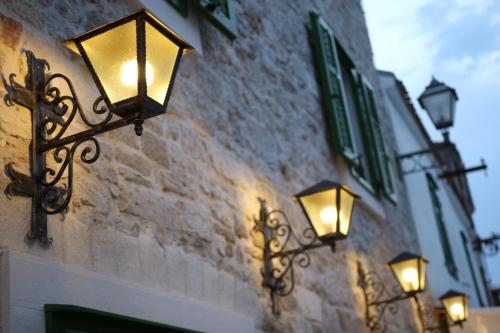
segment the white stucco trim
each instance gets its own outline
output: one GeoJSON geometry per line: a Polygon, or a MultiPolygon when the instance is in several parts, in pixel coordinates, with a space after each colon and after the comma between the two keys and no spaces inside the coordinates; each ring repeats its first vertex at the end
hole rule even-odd
{"type": "Polygon", "coordinates": [[[453,333],[495,333],[500,332],[500,308],[497,307],[493,308],[470,309],[469,318],[464,324],[463,329],[459,327],[453,327],[450,331],[453,333]]]}
{"type": "Polygon", "coordinates": [[[189,329],[215,333],[229,332],[256,333],[253,319],[239,313],[231,312],[201,301],[131,283],[115,278],[67,266],[48,259],[34,256],[10,250],[2,250],[0,254],[0,328],[3,327],[3,333],[45,333],[45,324],[43,308],[45,304],[70,304],[189,329]]]}

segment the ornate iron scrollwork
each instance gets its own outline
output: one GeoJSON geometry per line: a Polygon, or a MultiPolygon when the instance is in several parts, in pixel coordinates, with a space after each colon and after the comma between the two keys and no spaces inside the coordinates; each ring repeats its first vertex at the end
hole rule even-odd
{"type": "Polygon", "coordinates": [[[279,315],[279,302],[278,297],[283,297],[288,295],[294,290],[295,284],[295,278],[294,265],[303,268],[307,268],[310,264],[310,257],[307,251],[311,249],[327,246],[331,246],[333,252],[336,249],[334,243],[325,243],[319,240],[312,228],[307,228],[298,236],[294,231],[285,213],[280,210],[274,210],[268,211],[265,200],[259,198],[260,206],[259,217],[255,219],[255,229],[261,232],[264,236],[264,245],[263,256],[264,266],[261,272],[263,276],[263,286],[270,289],[273,314],[279,315]],[[299,245],[298,248],[288,249],[290,242],[294,242],[299,245]]]}
{"type": "Polygon", "coordinates": [[[445,329],[449,326],[443,324],[438,316],[436,308],[433,306],[427,306],[417,301],[419,312],[421,319],[422,325],[424,332],[430,332],[445,333],[449,332],[445,329]]]}
{"type": "Polygon", "coordinates": [[[358,264],[358,285],[363,291],[365,306],[365,318],[367,327],[374,333],[383,333],[387,331],[388,327],[384,314],[387,311],[392,314],[396,314],[399,309],[397,302],[406,299],[413,298],[416,304],[421,327],[424,332],[438,332],[445,333],[449,332],[448,328],[454,326],[462,326],[462,322],[450,324],[448,324],[444,309],[438,309],[433,306],[429,307],[419,299],[417,292],[405,293],[399,286],[395,286],[388,292],[383,280],[377,272],[373,271],[365,271],[359,261],[358,264]],[[442,313],[445,317],[439,317],[438,313],[442,313]]]}
{"type": "Polygon", "coordinates": [[[463,322],[449,323],[445,309],[443,308],[430,307],[417,303],[419,306],[419,312],[421,319],[423,330],[425,332],[448,333],[450,332],[450,327],[458,326],[463,329],[463,322]]]}
{"type": "Polygon", "coordinates": [[[4,191],[6,195],[9,199],[15,196],[24,196],[29,197],[33,196],[34,192],[34,182],[33,178],[17,171],[14,168],[14,163],[10,161],[5,167],[5,172],[7,176],[11,179],[11,183],[8,184],[4,191]]]}
{"type": "Polygon", "coordinates": [[[484,253],[485,255],[490,257],[495,256],[499,253],[500,247],[499,245],[500,241],[500,234],[494,233],[492,233],[490,237],[482,239],[478,238],[475,240],[474,245],[475,250],[484,253]]]}
{"type": "Polygon", "coordinates": [[[57,73],[53,74],[47,73],[51,68],[45,60],[36,58],[32,51],[26,51],[28,70],[25,87],[15,81],[16,74],[9,75],[9,93],[6,99],[8,106],[20,105],[29,109],[32,113],[32,141],[30,147],[30,174],[26,175],[15,170],[11,162],[6,167],[6,173],[13,180],[4,191],[8,196],[19,195],[32,197],[32,218],[30,230],[27,234],[27,239],[31,241],[37,240],[44,244],[49,244],[53,241],[47,236],[47,215],[62,213],[67,209],[73,193],[73,172],[75,156],[79,154],[80,161],[87,164],[93,163],[100,157],[100,146],[94,136],[132,123],[135,119],[129,118],[122,118],[111,122],[113,114],[103,103],[103,97],[98,97],[93,104],[92,115],[85,113],[79,101],[72,83],[65,75],[57,73]],[[88,129],[70,135],[66,135],[77,116],[88,129]],[[47,154],[51,154],[53,158],[47,161],[47,154]],[[101,119],[94,122],[96,117],[101,119]],[[57,85],[60,81],[64,85],[57,85]],[[62,91],[68,91],[67,95],[62,91]]]}
{"type": "Polygon", "coordinates": [[[490,242],[488,243],[484,243],[485,248],[486,250],[484,251],[485,255],[491,257],[496,256],[499,252],[499,247],[498,243],[490,242]]]}
{"type": "Polygon", "coordinates": [[[395,286],[388,290],[379,274],[375,271],[365,271],[359,261],[358,264],[358,285],[363,291],[365,303],[365,317],[367,326],[373,333],[383,333],[387,331],[387,323],[384,314],[387,311],[392,314],[396,314],[399,310],[398,301],[410,298],[414,298],[418,302],[416,294],[409,294],[402,292],[400,286],[395,286]]]}
{"type": "Polygon", "coordinates": [[[100,149],[98,141],[93,137],[80,140],[72,144],[71,148],[67,146],[57,147],[52,153],[54,161],[60,166],[57,172],[51,168],[47,167],[43,170],[42,175],[41,182],[44,188],[41,194],[41,199],[42,210],[49,215],[53,215],[61,212],[66,209],[70,201],[73,191],[73,166],[75,153],[80,145],[92,143],[94,146],[87,146],[81,150],[80,159],[83,163],[90,164],[96,161],[100,155],[100,149]],[[67,183],[62,187],[58,185],[66,172],[67,174],[67,183]]]}
{"type": "Polygon", "coordinates": [[[433,160],[429,161],[427,154],[429,154],[433,151],[431,150],[420,151],[420,152],[403,155],[398,158],[399,159],[400,167],[402,174],[406,175],[421,172],[425,172],[434,169],[441,169],[443,166],[433,160]]]}
{"type": "Polygon", "coordinates": [[[432,158],[428,158],[429,155],[448,149],[451,144],[446,136],[445,145],[432,145],[431,148],[404,154],[397,156],[400,175],[406,175],[421,172],[426,172],[433,169],[439,169],[440,171],[439,178],[447,179],[473,172],[487,169],[487,165],[483,159],[481,159],[481,164],[473,167],[465,168],[461,168],[449,170],[445,168],[445,165],[432,158]]]}

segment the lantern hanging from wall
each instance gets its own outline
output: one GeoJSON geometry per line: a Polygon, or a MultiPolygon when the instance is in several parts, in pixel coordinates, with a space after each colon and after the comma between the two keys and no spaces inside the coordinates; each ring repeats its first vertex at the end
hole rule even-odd
{"type": "Polygon", "coordinates": [[[426,281],[426,265],[428,262],[424,257],[407,252],[403,252],[387,263],[398,281],[401,288],[405,293],[415,293],[423,291],[425,289],[426,281]]]}
{"type": "Polygon", "coordinates": [[[346,238],[349,232],[354,201],[360,197],[346,186],[333,182],[325,180],[295,195],[295,197],[299,202],[307,219],[318,238],[324,242],[333,241],[346,238]]]}

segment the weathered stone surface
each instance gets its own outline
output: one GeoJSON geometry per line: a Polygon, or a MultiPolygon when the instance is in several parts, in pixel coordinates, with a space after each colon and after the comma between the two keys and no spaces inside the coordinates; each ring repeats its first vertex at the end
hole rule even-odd
{"type": "Polygon", "coordinates": [[[22,24],[12,18],[6,16],[0,13],[0,38],[1,42],[14,51],[15,51],[20,39],[22,32],[22,24]]]}
{"type": "Polygon", "coordinates": [[[154,165],[149,159],[145,158],[143,154],[127,147],[123,147],[117,146],[114,150],[115,157],[117,162],[125,165],[134,170],[135,170],[144,176],[147,177],[151,175],[154,169],[154,165]]]}

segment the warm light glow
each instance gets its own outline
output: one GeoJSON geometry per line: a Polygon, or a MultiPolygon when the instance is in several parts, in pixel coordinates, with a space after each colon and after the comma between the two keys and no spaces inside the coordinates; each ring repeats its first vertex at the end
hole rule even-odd
{"type": "MultiPolygon", "coordinates": [[[[137,84],[138,78],[138,67],[137,62],[135,59],[127,62],[122,65],[121,70],[121,79],[123,83],[127,86],[132,86],[137,84]]],[[[152,83],[154,76],[154,71],[151,65],[146,61],[146,79],[148,87],[152,83]]]]}
{"type": "Polygon", "coordinates": [[[462,320],[464,317],[464,308],[463,304],[459,303],[455,303],[451,305],[450,310],[450,317],[453,319],[451,320],[457,321],[462,320]]]}
{"type": "Polygon", "coordinates": [[[390,261],[389,260],[388,264],[395,275],[402,289],[406,293],[417,293],[423,291],[425,288],[425,276],[427,260],[421,256],[406,252],[403,252],[390,261]]]}
{"type": "Polygon", "coordinates": [[[334,207],[330,207],[332,206],[328,207],[327,207],[321,210],[320,215],[320,219],[322,223],[327,224],[332,224],[336,223],[337,219],[337,209],[334,207]]]}
{"type": "Polygon", "coordinates": [[[468,297],[466,294],[454,291],[455,290],[451,290],[439,298],[444,307],[449,317],[453,322],[458,323],[467,320],[468,314],[468,297]]]}
{"type": "Polygon", "coordinates": [[[418,288],[418,273],[416,269],[411,267],[409,268],[405,268],[402,272],[401,274],[403,282],[406,284],[405,289],[412,290],[417,290],[418,288]]]}

